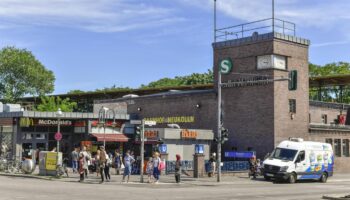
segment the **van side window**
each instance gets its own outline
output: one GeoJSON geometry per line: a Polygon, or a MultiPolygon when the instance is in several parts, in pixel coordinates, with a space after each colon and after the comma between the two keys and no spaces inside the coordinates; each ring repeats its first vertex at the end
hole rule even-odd
{"type": "Polygon", "coordinates": [[[305,151],[300,151],[299,155],[300,159],[300,161],[304,161],[305,159],[305,151]]]}

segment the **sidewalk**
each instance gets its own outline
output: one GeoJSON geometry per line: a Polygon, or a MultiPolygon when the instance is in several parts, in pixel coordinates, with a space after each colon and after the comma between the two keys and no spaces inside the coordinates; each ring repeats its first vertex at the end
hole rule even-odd
{"type": "MultiPolygon", "coordinates": [[[[122,175],[117,175],[111,174],[111,182],[105,182],[102,184],[115,185],[119,184],[126,185],[131,185],[135,186],[139,185],[146,186],[144,185],[152,186],[156,185],[160,187],[165,186],[207,186],[230,185],[240,185],[261,184],[265,184],[267,183],[262,176],[254,180],[251,180],[246,173],[229,173],[223,175],[220,183],[218,183],[216,177],[212,177],[210,178],[206,176],[202,178],[195,178],[182,175],[181,180],[181,184],[177,184],[173,174],[167,175],[162,175],[160,178],[159,184],[149,184],[147,175],[144,176],[144,183],[140,183],[140,175],[131,175],[129,183],[121,183],[122,179],[122,175]]],[[[24,174],[14,174],[0,173],[0,176],[11,176],[27,178],[32,178],[45,180],[49,181],[74,182],[78,183],[79,179],[79,175],[77,174],[69,173],[69,177],[63,176],[60,178],[49,176],[39,176],[37,171],[30,175],[24,174]]],[[[344,182],[350,182],[350,174],[335,174],[334,177],[329,178],[329,183],[344,182]]],[[[101,178],[94,173],[88,175],[88,177],[82,184],[100,184],[101,178]]]]}
{"type": "MultiPolygon", "coordinates": [[[[198,185],[207,186],[211,185],[228,184],[233,184],[237,183],[242,184],[242,180],[249,180],[245,172],[243,173],[229,173],[222,176],[222,180],[219,184],[216,177],[212,177],[210,178],[206,176],[202,178],[195,178],[187,176],[183,174],[181,177],[181,181],[180,185],[198,185]]],[[[149,184],[147,175],[144,175],[144,183],[140,183],[140,175],[131,175],[129,183],[122,183],[122,175],[117,175],[111,174],[111,182],[105,182],[102,184],[122,184],[126,185],[130,184],[135,185],[179,185],[175,181],[174,174],[166,175],[161,175],[160,180],[158,184],[149,184]]],[[[45,180],[67,182],[79,182],[79,174],[73,174],[70,169],[69,177],[63,176],[59,178],[51,176],[42,176],[38,175],[37,169],[33,174],[20,174],[0,173],[0,176],[10,176],[28,178],[40,179],[45,180]]],[[[82,184],[100,184],[101,178],[94,173],[90,173],[92,174],[88,174],[88,178],[86,178],[82,184]]]]}

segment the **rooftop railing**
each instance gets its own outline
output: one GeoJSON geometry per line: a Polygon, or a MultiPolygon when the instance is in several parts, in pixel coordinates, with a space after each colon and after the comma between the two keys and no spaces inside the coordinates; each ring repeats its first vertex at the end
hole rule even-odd
{"type": "Polygon", "coordinates": [[[272,32],[277,32],[294,36],[296,35],[296,27],[295,23],[275,18],[268,18],[266,19],[260,20],[242,24],[238,25],[221,28],[215,30],[215,37],[217,42],[230,40],[243,38],[248,36],[252,36],[252,34],[256,32],[259,34],[267,33],[272,32]]]}

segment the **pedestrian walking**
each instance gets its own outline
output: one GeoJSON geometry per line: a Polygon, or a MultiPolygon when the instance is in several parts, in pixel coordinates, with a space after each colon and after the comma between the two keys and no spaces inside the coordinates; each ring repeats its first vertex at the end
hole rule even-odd
{"type": "Polygon", "coordinates": [[[150,184],[153,180],[153,162],[152,157],[149,157],[146,167],[146,173],[148,176],[148,181],[150,184]]]}
{"type": "Polygon", "coordinates": [[[135,160],[130,154],[130,151],[127,151],[125,156],[124,159],[124,167],[125,165],[124,172],[122,182],[125,182],[125,178],[127,175],[127,182],[128,184],[129,180],[132,168],[131,167],[133,162],[134,164],[135,160]]]}
{"type": "Polygon", "coordinates": [[[79,154],[76,147],[75,149],[74,147],[74,149],[71,154],[72,162],[72,169],[73,173],[78,173],[78,166],[79,154]]]}
{"type": "Polygon", "coordinates": [[[109,154],[106,154],[106,159],[104,171],[105,177],[107,182],[109,182],[111,178],[110,173],[110,167],[112,162],[109,154]]]}
{"type": "Polygon", "coordinates": [[[215,155],[217,154],[213,154],[209,160],[209,166],[208,177],[213,177],[215,174],[216,164],[215,155]]]}
{"type": "Polygon", "coordinates": [[[119,151],[119,149],[118,149],[115,151],[114,160],[115,174],[118,175],[120,175],[121,166],[122,162],[122,157],[119,151]]]}
{"type": "Polygon", "coordinates": [[[257,161],[255,156],[252,156],[249,162],[249,167],[250,171],[249,169],[249,175],[248,173],[249,179],[252,175],[255,180],[257,173],[257,161]]]}
{"type": "Polygon", "coordinates": [[[80,154],[83,154],[84,160],[84,164],[83,166],[84,170],[85,178],[88,178],[88,173],[89,161],[91,160],[91,156],[90,155],[87,151],[86,148],[87,150],[86,146],[83,146],[82,148],[82,152],[81,150],[80,154]]]}
{"type": "Polygon", "coordinates": [[[107,155],[103,146],[100,147],[99,161],[98,164],[99,162],[100,174],[101,178],[101,182],[99,183],[104,183],[104,171],[106,170],[104,170],[106,166],[107,156],[107,155]]]}
{"type": "Polygon", "coordinates": [[[100,152],[102,151],[98,150],[97,151],[97,152],[95,156],[94,163],[96,172],[96,176],[99,176],[101,168],[100,170],[100,162],[99,164],[100,156],[100,152]]]}
{"type": "Polygon", "coordinates": [[[181,179],[181,168],[182,164],[181,162],[181,158],[179,154],[176,154],[175,170],[175,177],[176,183],[180,183],[181,179]]]}
{"type": "Polygon", "coordinates": [[[80,176],[80,178],[79,182],[83,182],[84,181],[84,177],[85,171],[83,165],[84,167],[84,156],[83,154],[79,154],[78,164],[79,166],[78,172],[80,176]]]}
{"type": "Polygon", "coordinates": [[[155,179],[155,180],[156,185],[159,181],[160,177],[160,168],[161,160],[159,156],[159,153],[158,152],[154,152],[153,157],[153,175],[155,179]]]}

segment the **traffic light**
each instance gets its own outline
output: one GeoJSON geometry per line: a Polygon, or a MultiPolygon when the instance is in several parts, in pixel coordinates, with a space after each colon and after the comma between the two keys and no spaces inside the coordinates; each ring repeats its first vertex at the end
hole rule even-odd
{"type": "Polygon", "coordinates": [[[141,137],[142,127],[143,126],[139,125],[135,127],[135,139],[140,140],[141,137]]]}
{"type": "Polygon", "coordinates": [[[221,135],[222,139],[221,142],[222,144],[227,141],[228,141],[228,129],[225,129],[223,126],[221,130],[221,135]]]}
{"type": "Polygon", "coordinates": [[[288,86],[289,90],[296,90],[297,88],[297,70],[293,70],[289,72],[289,77],[288,86]]]}

